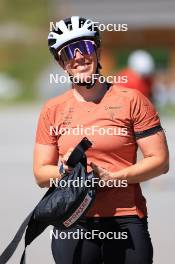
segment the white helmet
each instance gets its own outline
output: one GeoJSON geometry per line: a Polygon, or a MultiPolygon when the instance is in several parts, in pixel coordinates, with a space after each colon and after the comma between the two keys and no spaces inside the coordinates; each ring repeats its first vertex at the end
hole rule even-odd
{"type": "Polygon", "coordinates": [[[49,33],[48,38],[48,43],[49,49],[56,59],[58,55],[57,54],[60,49],[66,45],[77,40],[82,39],[89,39],[94,40],[98,48],[99,45],[100,47],[100,36],[98,28],[94,23],[92,20],[84,18],[77,16],[72,16],[72,17],[62,20],[56,23],[56,26],[54,30],[49,33]]]}
{"type": "Polygon", "coordinates": [[[132,69],[136,71],[138,73],[143,76],[148,76],[153,74],[154,73],[155,65],[154,61],[151,55],[147,52],[143,50],[136,50],[129,55],[128,60],[128,66],[132,69]]]}

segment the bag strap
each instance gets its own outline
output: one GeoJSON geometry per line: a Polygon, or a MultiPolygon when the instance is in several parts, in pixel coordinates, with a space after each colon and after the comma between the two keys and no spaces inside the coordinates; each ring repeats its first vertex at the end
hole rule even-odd
{"type": "MultiPolygon", "coordinates": [[[[25,239],[25,247],[21,260],[20,264],[25,264],[25,253],[27,245],[28,245],[40,234],[41,234],[48,225],[39,223],[37,224],[33,219],[33,214],[35,210],[35,208],[25,219],[19,228],[17,232],[12,240],[0,256],[0,264],[5,264],[11,257],[15,251],[19,243],[20,242],[25,231],[26,229],[25,239]]],[[[51,187],[50,187],[42,198],[41,200],[42,200],[54,190],[56,188],[53,186],[51,187]]]]}
{"type": "MultiPolygon", "coordinates": [[[[34,210],[26,217],[26,218],[19,228],[16,234],[13,239],[7,247],[3,252],[0,257],[0,264],[4,264],[8,261],[15,251],[18,245],[21,240],[27,226],[30,220],[34,210]]],[[[21,262],[24,264],[25,264],[25,262],[21,262]]]]}
{"type": "Polygon", "coordinates": [[[20,262],[20,264],[26,264],[26,257],[25,252],[26,254],[26,248],[25,248],[22,255],[20,262]]]}

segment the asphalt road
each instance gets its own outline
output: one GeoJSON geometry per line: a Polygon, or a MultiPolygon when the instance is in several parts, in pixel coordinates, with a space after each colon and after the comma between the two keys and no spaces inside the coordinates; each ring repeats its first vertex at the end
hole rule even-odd
{"type": "MultiPolygon", "coordinates": [[[[0,252],[0,254],[13,237],[18,228],[26,216],[34,207],[45,192],[45,190],[39,188],[36,184],[33,176],[32,167],[33,146],[34,142],[35,132],[38,116],[41,106],[37,105],[31,106],[18,106],[14,108],[4,109],[0,109],[0,173],[1,177],[0,192],[0,252]]],[[[149,215],[149,227],[154,247],[154,264],[158,264],[173,263],[174,256],[175,234],[175,230],[174,226],[175,220],[175,209],[174,211],[175,195],[174,187],[175,181],[174,177],[175,143],[175,120],[162,118],[162,122],[163,126],[166,131],[170,153],[171,164],[169,173],[160,177],[143,184],[143,191],[148,203],[149,215]]],[[[51,253],[50,244],[50,234],[51,226],[43,234],[34,241],[27,251],[27,263],[37,263],[50,264],[54,263],[51,253]]],[[[23,248],[23,243],[21,243],[9,264],[18,264],[23,248]]]]}

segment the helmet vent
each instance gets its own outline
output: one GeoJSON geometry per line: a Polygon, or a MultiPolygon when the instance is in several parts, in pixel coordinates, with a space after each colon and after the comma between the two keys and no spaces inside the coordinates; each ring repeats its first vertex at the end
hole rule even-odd
{"type": "Polygon", "coordinates": [[[54,39],[49,39],[48,42],[49,46],[51,46],[55,44],[56,42],[56,40],[54,39]]]}
{"type": "Polygon", "coordinates": [[[58,29],[54,29],[53,32],[57,33],[58,35],[62,35],[64,33],[59,29],[61,28],[56,28],[58,29]]]}

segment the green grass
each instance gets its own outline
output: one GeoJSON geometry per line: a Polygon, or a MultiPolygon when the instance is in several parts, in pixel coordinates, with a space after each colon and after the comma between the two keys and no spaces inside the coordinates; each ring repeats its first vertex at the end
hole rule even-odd
{"type": "Polygon", "coordinates": [[[162,116],[175,117],[175,105],[170,104],[166,104],[166,105],[162,107],[158,106],[156,107],[160,115],[162,116]]]}
{"type": "MultiPolygon", "coordinates": [[[[47,33],[49,29],[48,6],[52,4],[47,0],[39,0],[35,1],[31,0],[0,0],[0,19],[1,25],[6,25],[14,23],[22,26],[22,30],[26,30],[27,37],[21,39],[17,37],[13,40],[6,40],[5,35],[2,39],[0,46],[0,72],[5,73],[19,81],[22,86],[22,93],[19,98],[15,99],[15,101],[21,101],[25,100],[28,101],[32,100],[36,98],[35,85],[36,80],[41,71],[46,67],[49,62],[49,54],[47,46],[47,33]]],[[[21,27],[17,28],[17,32],[21,27]]]]}
{"type": "Polygon", "coordinates": [[[48,17],[48,11],[49,1],[47,0],[39,0],[35,1],[31,0],[1,0],[0,5],[0,21],[17,21],[21,23],[36,27],[40,26],[47,25],[48,17]]]}
{"type": "Polygon", "coordinates": [[[36,96],[34,85],[38,76],[42,70],[46,67],[49,61],[49,55],[47,47],[47,42],[44,43],[41,41],[40,45],[33,45],[17,44],[13,45],[13,49],[10,49],[9,46],[3,47],[3,53],[7,55],[3,55],[9,59],[4,63],[0,63],[0,71],[8,73],[8,75],[20,81],[21,84],[23,89],[20,98],[17,99],[22,100],[31,100],[35,98],[36,96]]]}

